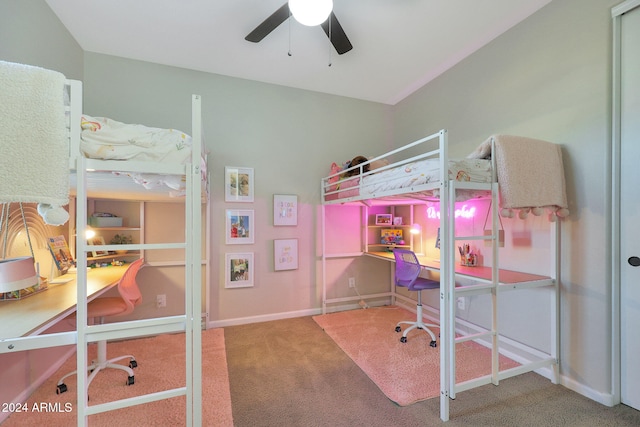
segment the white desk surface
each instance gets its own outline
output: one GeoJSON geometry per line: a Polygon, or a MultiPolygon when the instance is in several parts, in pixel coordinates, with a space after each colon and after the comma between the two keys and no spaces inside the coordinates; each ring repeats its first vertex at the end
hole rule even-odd
{"type": "MultiPolygon", "coordinates": [[[[521,272],[503,269],[499,269],[499,279],[500,283],[510,283],[512,284],[531,281],[542,280],[548,280],[550,276],[545,276],[521,272]]],[[[478,278],[487,280],[491,280],[492,274],[492,270],[490,267],[480,266],[473,267],[460,265],[456,262],[455,269],[456,273],[474,278],[478,278]]],[[[418,257],[418,260],[423,267],[435,270],[439,270],[440,266],[438,262],[422,257],[418,257]]],[[[365,254],[395,262],[394,256],[392,252],[368,252],[365,254]]]]}
{"type": "MultiPolygon", "coordinates": [[[[0,301],[0,339],[19,337],[38,334],[61,319],[76,311],[77,291],[76,274],[66,274],[56,279],[72,279],[68,282],[61,284],[49,284],[48,289],[20,300],[0,301]]],[[[112,266],[92,269],[87,273],[87,294],[88,300],[92,300],[117,284],[128,267],[128,265],[116,267],[112,266]]]]}

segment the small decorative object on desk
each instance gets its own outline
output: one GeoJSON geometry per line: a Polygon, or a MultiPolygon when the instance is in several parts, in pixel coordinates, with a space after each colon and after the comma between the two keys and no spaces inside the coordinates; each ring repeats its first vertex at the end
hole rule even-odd
{"type": "Polygon", "coordinates": [[[467,244],[458,247],[461,258],[459,263],[464,266],[472,267],[477,265],[477,254],[471,252],[469,245],[467,244]]]}
{"type": "Polygon", "coordinates": [[[75,262],[69,248],[65,238],[63,235],[52,237],[48,237],[47,240],[49,249],[54,259],[57,268],[62,274],[66,273],[68,269],[75,266],[75,262]]]}
{"type": "MultiPolygon", "coordinates": [[[[132,238],[133,237],[125,235],[117,234],[111,239],[110,244],[114,245],[121,244],[132,244],[132,238]]],[[[125,254],[129,251],[125,250],[116,250],[117,255],[118,254],[125,254]]]]}
{"type": "Polygon", "coordinates": [[[11,300],[18,300],[47,289],[47,283],[45,279],[39,276],[34,262],[34,258],[30,257],[13,258],[0,260],[0,301],[11,300]]]}

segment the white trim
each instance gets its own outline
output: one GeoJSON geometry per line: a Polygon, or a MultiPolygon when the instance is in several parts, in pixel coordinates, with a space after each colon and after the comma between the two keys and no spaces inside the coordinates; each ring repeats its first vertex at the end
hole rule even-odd
{"type": "Polygon", "coordinates": [[[612,15],[612,18],[616,18],[629,11],[639,6],[640,6],[640,0],[628,0],[613,7],[611,11],[612,15]]]}
{"type": "Polygon", "coordinates": [[[317,308],[315,309],[309,309],[297,311],[285,312],[262,315],[237,318],[230,319],[209,321],[207,324],[207,329],[241,325],[255,323],[301,317],[317,315],[322,314],[322,308],[317,308]]]}
{"type": "Polygon", "coordinates": [[[610,214],[607,217],[607,225],[611,232],[608,243],[610,253],[608,269],[610,273],[611,291],[611,374],[611,401],[615,404],[621,403],[621,357],[620,294],[621,290],[620,271],[621,259],[619,243],[620,239],[620,186],[621,178],[620,174],[621,126],[621,113],[620,109],[621,89],[621,45],[621,23],[622,15],[640,5],[640,0],[628,0],[612,8],[612,64],[611,109],[611,140],[609,144],[609,164],[608,183],[611,190],[611,198],[607,201],[610,214]]]}
{"type": "MultiPolygon", "coordinates": [[[[245,317],[211,321],[207,322],[207,329],[212,328],[219,328],[271,321],[311,316],[323,315],[322,308],[314,308],[312,309],[308,309],[296,311],[284,312],[262,315],[245,317]]],[[[358,304],[350,304],[342,305],[326,309],[327,313],[331,313],[359,309],[362,307],[358,304]]],[[[368,306],[373,307],[385,306],[389,305],[389,301],[382,301],[380,302],[367,302],[368,306]]]]}
{"type": "Polygon", "coordinates": [[[603,393],[576,381],[562,374],[560,384],[563,386],[579,394],[606,406],[611,407],[619,404],[614,395],[609,393],[603,393]]]}

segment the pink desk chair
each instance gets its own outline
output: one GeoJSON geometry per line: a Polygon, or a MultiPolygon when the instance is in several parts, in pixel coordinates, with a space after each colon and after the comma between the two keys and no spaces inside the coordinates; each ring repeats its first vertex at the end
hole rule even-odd
{"type": "MultiPolygon", "coordinates": [[[[88,303],[87,310],[89,311],[86,317],[96,319],[102,324],[106,316],[118,316],[132,313],[135,307],[141,303],[142,297],[135,279],[138,272],[143,265],[144,259],[141,258],[133,262],[128,268],[116,287],[121,297],[110,297],[98,298],[88,303]]],[[[108,368],[120,369],[128,373],[127,385],[134,385],[134,373],[132,369],[138,366],[134,356],[128,355],[107,359],[107,341],[97,341],[98,350],[96,359],[88,367],[90,374],[87,381],[87,388],[95,376],[102,370],[108,368]],[[128,367],[114,362],[127,358],[130,359],[128,367]]],[[[77,370],[67,374],[59,380],[55,393],[59,394],[67,391],[67,387],[64,381],[67,377],[77,374],[77,370]]]]}

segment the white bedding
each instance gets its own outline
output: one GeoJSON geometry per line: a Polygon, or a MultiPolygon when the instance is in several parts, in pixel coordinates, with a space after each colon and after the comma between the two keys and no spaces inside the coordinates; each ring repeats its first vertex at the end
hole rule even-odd
{"type": "MultiPolygon", "coordinates": [[[[334,178],[324,178],[324,182],[327,186],[325,192],[333,192],[324,196],[326,201],[337,200],[356,197],[363,199],[374,199],[390,191],[406,189],[406,193],[419,191],[426,197],[439,197],[439,188],[426,191],[422,189],[416,190],[416,186],[440,181],[440,164],[438,159],[430,158],[408,163],[404,165],[381,171],[362,177],[358,176],[349,177],[339,181],[334,178]]],[[[492,182],[491,160],[483,159],[461,159],[459,160],[449,160],[448,174],[449,179],[464,182],[488,183],[492,182]]],[[[487,196],[487,192],[482,190],[470,190],[466,189],[457,191],[455,200],[460,201],[487,196]]]]}
{"type": "MultiPolygon", "coordinates": [[[[81,138],[80,149],[87,158],[106,160],[128,160],[185,164],[191,161],[191,154],[192,140],[191,136],[179,130],[149,127],[139,124],[128,124],[104,117],[94,117],[83,114],[81,122],[81,138]]],[[[178,196],[183,195],[185,187],[184,177],[171,175],[140,173],[116,173],[131,177],[133,181],[148,189],[169,188],[172,195],[178,196]]],[[[201,156],[201,163],[202,179],[206,181],[206,164],[205,157],[201,156]]]]}
{"type": "Polygon", "coordinates": [[[81,124],[82,128],[81,137],[81,150],[86,157],[95,159],[112,160],[132,160],[177,163],[183,164],[190,160],[191,137],[185,133],[174,129],[165,129],[150,127],[138,124],[125,124],[112,119],[101,117],[93,117],[83,114],[81,124]]]}
{"type": "MultiPolygon", "coordinates": [[[[364,177],[362,181],[362,195],[372,195],[379,192],[425,184],[438,181],[440,177],[439,159],[426,159],[409,163],[404,166],[387,170],[364,177]]],[[[491,161],[482,159],[449,160],[449,179],[460,181],[467,181],[485,183],[491,182],[491,161]]]]}

